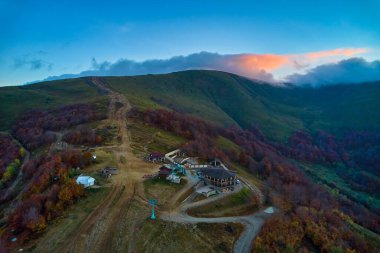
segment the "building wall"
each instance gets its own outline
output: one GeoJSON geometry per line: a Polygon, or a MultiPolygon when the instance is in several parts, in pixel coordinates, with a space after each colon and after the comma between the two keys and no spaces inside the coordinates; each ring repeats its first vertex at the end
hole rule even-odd
{"type": "Polygon", "coordinates": [[[208,183],[218,187],[227,187],[231,186],[236,185],[237,181],[237,177],[236,176],[231,180],[226,180],[220,181],[216,180],[213,178],[206,175],[204,177],[205,179],[208,183]]]}

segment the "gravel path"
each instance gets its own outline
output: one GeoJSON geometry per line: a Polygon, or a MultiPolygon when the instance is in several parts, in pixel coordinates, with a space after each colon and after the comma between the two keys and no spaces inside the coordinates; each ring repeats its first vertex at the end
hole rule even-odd
{"type": "MultiPolygon", "coordinates": [[[[215,201],[228,196],[229,195],[236,192],[235,190],[234,192],[225,194],[220,194],[216,196],[208,198],[204,200],[196,202],[188,203],[188,201],[184,201],[177,209],[172,212],[164,212],[160,214],[160,219],[167,221],[179,223],[188,223],[192,224],[201,223],[239,223],[243,224],[245,228],[238,239],[236,241],[234,245],[234,252],[239,253],[247,253],[251,252],[252,246],[252,242],[259,232],[264,223],[265,219],[269,217],[272,214],[268,213],[268,208],[247,216],[239,216],[223,217],[211,218],[193,217],[187,214],[187,210],[191,208],[201,206],[215,201]]],[[[238,191],[244,187],[241,187],[238,191]]]]}
{"type": "Polygon", "coordinates": [[[235,243],[234,248],[234,252],[245,253],[251,252],[252,242],[259,232],[266,218],[271,215],[261,211],[248,216],[235,216],[229,217],[207,218],[203,218],[193,217],[188,215],[184,213],[164,213],[160,215],[160,218],[164,220],[179,223],[188,223],[192,224],[199,223],[240,223],[244,225],[245,229],[238,239],[235,243]]]}

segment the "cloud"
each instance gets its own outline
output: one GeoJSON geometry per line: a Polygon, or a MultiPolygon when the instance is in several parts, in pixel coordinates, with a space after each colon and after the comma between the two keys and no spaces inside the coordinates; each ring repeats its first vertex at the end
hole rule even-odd
{"type": "Polygon", "coordinates": [[[337,48],[337,49],[322,51],[309,53],[305,56],[310,59],[318,59],[326,57],[341,56],[352,56],[358,54],[362,54],[368,52],[368,49],[364,48],[337,48]]]}
{"type": "Polygon", "coordinates": [[[288,82],[298,85],[304,85],[317,86],[334,84],[343,83],[348,84],[364,82],[375,81],[380,80],[380,61],[378,60],[370,62],[365,60],[362,58],[352,58],[340,61],[337,63],[333,63],[321,65],[316,67],[309,70],[304,74],[294,74],[290,75],[285,78],[288,82]]]}
{"type": "MultiPolygon", "coordinates": [[[[38,58],[31,57],[31,56],[27,54],[19,58],[14,59],[14,62],[13,67],[16,69],[27,67],[28,68],[32,71],[34,71],[39,70],[43,68],[46,68],[50,71],[52,68],[53,64],[46,61],[42,59],[38,58]]],[[[43,51],[39,51],[38,54],[47,54],[43,51]]]]}
{"type": "MultiPolygon", "coordinates": [[[[217,53],[203,52],[182,56],[177,56],[167,59],[156,59],[139,62],[127,59],[121,59],[114,63],[107,62],[107,61],[99,63],[94,59],[92,59],[92,69],[90,70],[84,71],[76,75],[70,75],[74,77],[89,76],[118,76],[131,75],[154,74],[159,74],[194,69],[216,70],[229,72],[260,80],[271,82],[276,82],[272,75],[266,71],[278,67],[283,60],[281,56],[269,55],[251,55],[247,54],[223,55],[217,53]]],[[[64,76],[66,77],[67,75],[57,76],[47,78],[46,80],[51,80],[60,79],[64,76]]]]}
{"type": "Polygon", "coordinates": [[[77,74],[67,74],[60,76],[55,76],[49,77],[44,80],[53,80],[65,78],[68,76],[74,77],[93,76],[124,76],[150,74],[159,74],[194,69],[217,70],[238,74],[252,79],[256,79],[272,83],[279,83],[271,72],[288,67],[294,71],[307,68],[312,63],[321,63],[326,57],[330,61],[340,59],[339,57],[345,57],[366,52],[366,49],[360,48],[341,48],[331,50],[301,54],[290,54],[286,55],[268,54],[222,54],[206,52],[195,53],[185,56],[177,56],[167,59],[155,59],[139,62],[128,59],[121,59],[113,63],[106,61],[98,63],[96,59],[92,59],[92,68],[77,74]]]}

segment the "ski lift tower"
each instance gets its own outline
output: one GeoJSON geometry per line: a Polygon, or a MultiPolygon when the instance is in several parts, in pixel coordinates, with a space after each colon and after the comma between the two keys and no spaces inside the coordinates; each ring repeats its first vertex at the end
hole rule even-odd
{"type": "Polygon", "coordinates": [[[155,220],[156,219],[155,212],[155,206],[156,206],[158,202],[157,199],[149,199],[149,203],[152,207],[152,209],[151,220],[155,220]]]}

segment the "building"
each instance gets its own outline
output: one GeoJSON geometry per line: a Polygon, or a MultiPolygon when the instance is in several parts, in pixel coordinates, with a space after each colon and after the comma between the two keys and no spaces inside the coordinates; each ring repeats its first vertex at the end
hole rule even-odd
{"type": "Polygon", "coordinates": [[[89,176],[80,175],[76,180],[77,185],[78,184],[81,184],[86,188],[91,186],[94,185],[95,181],[95,179],[89,176]]]}
{"type": "Polygon", "coordinates": [[[162,179],[166,179],[172,172],[172,169],[166,166],[162,166],[159,168],[158,177],[162,179]]]}
{"type": "Polygon", "coordinates": [[[146,160],[154,163],[157,162],[164,162],[165,160],[165,156],[159,152],[153,152],[149,154],[146,158],[146,160]]]}
{"type": "Polygon", "coordinates": [[[171,175],[167,176],[166,180],[170,181],[170,182],[179,184],[181,180],[181,177],[173,174],[169,174],[171,175]]]}
{"type": "Polygon", "coordinates": [[[231,188],[235,185],[237,184],[237,177],[236,173],[229,170],[227,170],[221,167],[208,167],[199,170],[198,175],[202,178],[203,178],[206,183],[220,188],[231,188]]]}
{"type": "Polygon", "coordinates": [[[117,169],[119,168],[111,167],[105,167],[101,172],[101,173],[103,176],[108,178],[112,176],[113,175],[117,175],[119,170],[117,169]]]}
{"type": "Polygon", "coordinates": [[[205,186],[198,188],[196,191],[197,193],[205,196],[206,197],[210,197],[210,196],[218,194],[218,192],[216,191],[214,187],[206,186],[205,186]]]}
{"type": "Polygon", "coordinates": [[[165,164],[159,168],[158,177],[161,179],[165,179],[170,181],[174,183],[180,183],[181,179],[181,177],[176,173],[183,173],[182,169],[177,165],[173,164],[165,164]]]}
{"type": "Polygon", "coordinates": [[[197,158],[190,157],[184,158],[176,157],[175,159],[174,157],[174,162],[183,166],[187,169],[195,169],[206,168],[209,166],[206,164],[201,164],[198,160],[197,158]]]}
{"type": "Polygon", "coordinates": [[[168,160],[170,162],[175,163],[174,158],[181,157],[185,157],[186,155],[182,150],[178,149],[175,150],[170,152],[166,154],[165,155],[166,160],[168,160]]]}

